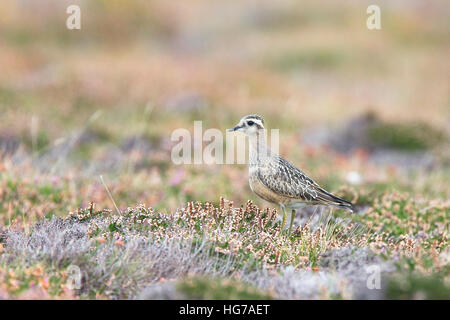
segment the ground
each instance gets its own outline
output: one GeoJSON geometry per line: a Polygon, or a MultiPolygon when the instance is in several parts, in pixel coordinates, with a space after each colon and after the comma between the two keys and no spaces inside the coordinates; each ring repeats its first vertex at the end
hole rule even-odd
{"type": "Polygon", "coordinates": [[[379,299],[450,299],[450,279],[448,238],[450,215],[450,149],[449,10],[447,1],[380,2],[383,29],[372,32],[365,27],[367,3],[325,1],[320,6],[314,1],[229,1],[222,3],[200,0],[174,4],[164,1],[48,1],[32,4],[6,0],[0,6],[0,85],[0,298],[57,299],[159,299],[170,298],[379,299]],[[175,165],[171,160],[171,132],[181,127],[193,132],[194,121],[202,121],[203,129],[216,128],[224,132],[246,114],[262,114],[268,129],[280,129],[280,153],[327,189],[355,203],[358,210],[354,215],[336,209],[308,207],[299,212],[292,235],[280,229],[279,209],[255,197],[248,186],[246,165],[175,165]],[[65,26],[66,6],[78,2],[82,11],[82,30],[68,30],[65,26]]]}

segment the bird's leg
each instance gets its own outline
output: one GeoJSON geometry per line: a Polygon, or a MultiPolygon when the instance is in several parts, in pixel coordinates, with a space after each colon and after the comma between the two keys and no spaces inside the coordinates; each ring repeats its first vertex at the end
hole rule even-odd
{"type": "Polygon", "coordinates": [[[283,213],[283,217],[281,227],[281,229],[282,231],[286,223],[287,215],[285,209],[285,207],[284,206],[280,206],[281,209],[283,213]]]}
{"type": "Polygon", "coordinates": [[[289,234],[290,236],[293,224],[294,218],[295,220],[296,210],[294,209],[292,209],[291,216],[290,224],[289,229],[289,234]]]}

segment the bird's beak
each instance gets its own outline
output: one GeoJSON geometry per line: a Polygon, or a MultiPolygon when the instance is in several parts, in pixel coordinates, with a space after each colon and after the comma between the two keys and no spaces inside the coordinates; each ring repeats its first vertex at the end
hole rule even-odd
{"type": "Polygon", "coordinates": [[[239,125],[237,126],[236,126],[232,128],[227,130],[229,132],[233,132],[243,127],[240,127],[239,125]]]}

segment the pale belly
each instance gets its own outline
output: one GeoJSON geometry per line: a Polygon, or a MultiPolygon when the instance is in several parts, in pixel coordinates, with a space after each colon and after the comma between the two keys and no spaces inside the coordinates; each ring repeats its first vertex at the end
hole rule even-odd
{"type": "Polygon", "coordinates": [[[294,203],[299,201],[288,197],[282,196],[270,190],[255,177],[249,176],[249,184],[252,191],[261,198],[269,202],[288,207],[291,207],[294,203]]]}

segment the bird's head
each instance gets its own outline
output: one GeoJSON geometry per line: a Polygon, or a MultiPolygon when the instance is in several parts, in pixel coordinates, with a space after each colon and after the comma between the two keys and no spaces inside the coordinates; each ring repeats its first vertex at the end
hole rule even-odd
{"type": "Polygon", "coordinates": [[[238,131],[242,132],[248,136],[250,136],[254,135],[260,131],[260,130],[264,130],[264,120],[261,116],[253,114],[254,115],[248,115],[243,117],[236,126],[230,129],[227,130],[230,131],[238,131]]]}

